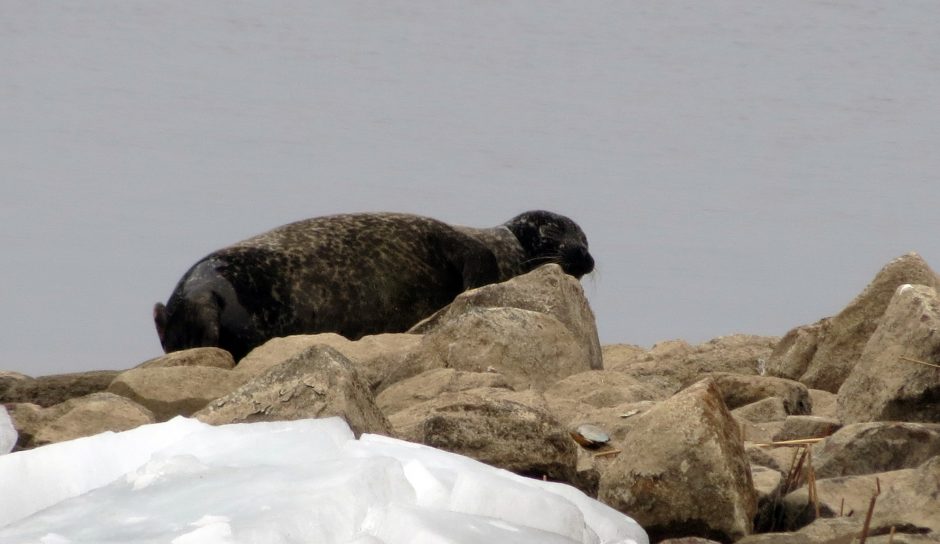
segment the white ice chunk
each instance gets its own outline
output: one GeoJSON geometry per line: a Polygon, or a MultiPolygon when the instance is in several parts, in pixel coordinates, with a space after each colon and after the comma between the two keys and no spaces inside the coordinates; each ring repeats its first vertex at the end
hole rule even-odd
{"type": "Polygon", "coordinates": [[[9,453],[15,445],[18,438],[18,434],[8,413],[5,407],[0,404],[0,456],[9,453]]]}

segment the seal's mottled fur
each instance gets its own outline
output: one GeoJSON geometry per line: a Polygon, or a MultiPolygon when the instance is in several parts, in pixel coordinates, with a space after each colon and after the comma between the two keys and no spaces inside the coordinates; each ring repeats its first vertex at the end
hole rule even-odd
{"type": "Polygon", "coordinates": [[[230,351],[237,360],[272,337],[333,331],[353,339],[369,334],[403,331],[452,301],[461,291],[514,277],[549,262],[559,263],[567,273],[580,277],[594,269],[585,235],[571,219],[546,211],[529,211],[491,230],[455,227],[433,219],[413,215],[389,213],[346,214],[310,219],[285,225],[210,254],[190,268],[177,285],[166,306],[157,302],[153,315],[163,348],[168,352],[194,347],[217,346],[230,351]]]}

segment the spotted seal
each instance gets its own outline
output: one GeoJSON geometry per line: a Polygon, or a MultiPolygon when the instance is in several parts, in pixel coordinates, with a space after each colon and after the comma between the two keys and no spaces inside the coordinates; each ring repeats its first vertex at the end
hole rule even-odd
{"type": "Polygon", "coordinates": [[[579,278],[595,267],[584,232],[570,218],[540,210],[525,212],[498,227],[481,229],[450,225],[430,218],[398,213],[367,213],[326,216],[288,224],[211,253],[191,267],[177,284],[166,305],[157,302],[152,313],[160,340],[165,352],[204,346],[218,346],[231,352],[236,361],[272,337],[333,331],[351,339],[383,332],[402,332],[447,304],[465,290],[505,280],[551,262],[559,264],[565,272],[579,278]]]}

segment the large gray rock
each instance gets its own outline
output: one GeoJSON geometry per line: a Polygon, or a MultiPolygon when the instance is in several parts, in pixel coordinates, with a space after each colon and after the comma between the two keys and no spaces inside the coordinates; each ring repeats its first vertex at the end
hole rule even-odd
{"type": "Polygon", "coordinates": [[[767,371],[772,375],[798,380],[810,387],[833,392],[837,391],[859,359],[865,346],[877,327],[896,289],[903,284],[918,284],[936,288],[940,280],[923,259],[915,253],[909,253],[888,263],[858,296],[836,316],[824,319],[812,325],[797,328],[790,331],[781,341],[767,363],[767,371]]]}
{"type": "Polygon", "coordinates": [[[53,375],[30,378],[21,375],[5,373],[5,377],[0,383],[0,388],[5,384],[5,391],[0,392],[0,403],[31,403],[46,407],[55,405],[70,399],[106,390],[119,372],[106,370],[53,375]]]}
{"type": "Polygon", "coordinates": [[[716,372],[707,375],[715,381],[721,391],[726,405],[732,410],[769,397],[778,397],[782,399],[786,413],[792,415],[805,415],[811,413],[812,405],[806,386],[795,381],[777,377],[746,375],[732,373],[716,372]]]}
{"type": "Polygon", "coordinates": [[[357,436],[365,432],[389,435],[391,430],[388,421],[375,404],[374,398],[366,382],[358,375],[354,363],[335,349],[321,345],[314,345],[269,370],[228,394],[219,398],[194,414],[197,419],[212,424],[245,423],[259,421],[273,421],[338,416],[343,417],[357,436]]]}
{"type": "Polygon", "coordinates": [[[591,370],[569,376],[551,386],[546,392],[546,396],[550,398],[560,398],[576,400],[599,408],[612,407],[628,403],[660,399],[658,392],[652,388],[646,386],[636,378],[621,372],[605,370],[591,370]]]}
{"type": "Polygon", "coordinates": [[[637,520],[648,532],[652,541],[670,537],[699,536],[727,542],[738,539],[750,533],[757,506],[750,468],[738,427],[721,398],[721,393],[713,381],[704,380],[661,402],[647,412],[636,417],[638,421],[623,441],[630,454],[618,457],[601,476],[599,495],[600,500],[637,520]]]}
{"type": "Polygon", "coordinates": [[[357,373],[369,384],[374,393],[390,372],[402,367],[410,360],[422,337],[415,334],[391,333],[365,336],[354,341],[334,333],[322,333],[311,335],[296,335],[280,338],[275,338],[254,349],[239,362],[236,371],[255,377],[316,345],[328,346],[340,352],[356,366],[357,373]]]}
{"type": "Polygon", "coordinates": [[[230,370],[236,365],[232,355],[228,351],[215,347],[198,347],[169,353],[146,361],[134,368],[174,367],[181,366],[200,366],[218,368],[230,370]]]}
{"type": "Polygon", "coordinates": [[[839,430],[823,441],[814,446],[813,457],[815,470],[817,478],[825,478],[876,473],[916,467],[934,456],[940,455],[940,424],[928,424],[897,422],[868,422],[848,425],[839,430]]]}
{"type": "Polygon", "coordinates": [[[429,333],[451,321],[475,309],[516,308],[552,316],[560,322],[572,335],[576,343],[585,349],[589,369],[599,369],[603,367],[602,355],[596,328],[595,318],[578,280],[567,274],[557,264],[548,264],[525,274],[497,284],[493,284],[464,292],[449,305],[414,327],[410,332],[429,333]]]}
{"type": "Polygon", "coordinates": [[[776,421],[783,421],[788,415],[784,400],[780,397],[769,397],[760,400],[732,410],[732,414],[737,418],[743,419],[753,423],[764,423],[776,421]]]}
{"type": "Polygon", "coordinates": [[[845,423],[884,420],[940,422],[940,369],[907,360],[909,359],[938,364],[940,351],[940,301],[934,288],[917,285],[905,285],[898,288],[877,329],[868,342],[857,363],[838,393],[838,408],[840,416],[845,423]]]}
{"type": "Polygon", "coordinates": [[[446,392],[434,399],[408,408],[390,416],[396,435],[404,439],[464,455],[492,465],[525,475],[569,482],[573,479],[577,460],[576,445],[565,428],[548,413],[540,396],[533,391],[515,392],[500,388],[483,388],[457,392],[446,392]]]}
{"type": "Polygon", "coordinates": [[[232,371],[219,368],[202,366],[185,366],[163,367],[158,366],[147,368],[136,368],[120,373],[109,386],[108,391],[125,397],[149,409],[160,422],[168,420],[178,415],[190,416],[213,400],[229,393],[244,383],[245,377],[232,371]]]}
{"type": "Polygon", "coordinates": [[[107,431],[117,432],[131,429],[156,421],[152,413],[142,406],[124,397],[106,392],[100,392],[77,398],[46,408],[29,403],[11,405],[11,415],[20,435],[18,446],[20,450],[97,434],[107,431]]]}

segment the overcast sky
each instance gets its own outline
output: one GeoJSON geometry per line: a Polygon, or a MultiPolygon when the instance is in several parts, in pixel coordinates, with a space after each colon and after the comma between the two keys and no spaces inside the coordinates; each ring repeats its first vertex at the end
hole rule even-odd
{"type": "Polygon", "coordinates": [[[774,335],[841,310],[889,260],[913,249],[940,268],[937,188],[940,169],[940,3],[932,1],[750,1],[444,2],[436,0],[255,2],[236,0],[71,3],[0,0],[0,245],[4,256],[0,270],[0,368],[34,375],[131,366],[161,353],[151,318],[152,303],[165,300],[186,268],[212,250],[292,220],[340,212],[383,210],[413,212],[471,226],[493,226],[526,209],[547,208],[579,221],[588,236],[599,270],[583,282],[596,314],[602,343],[650,344],[675,337],[697,342],[736,332],[774,335]]]}

